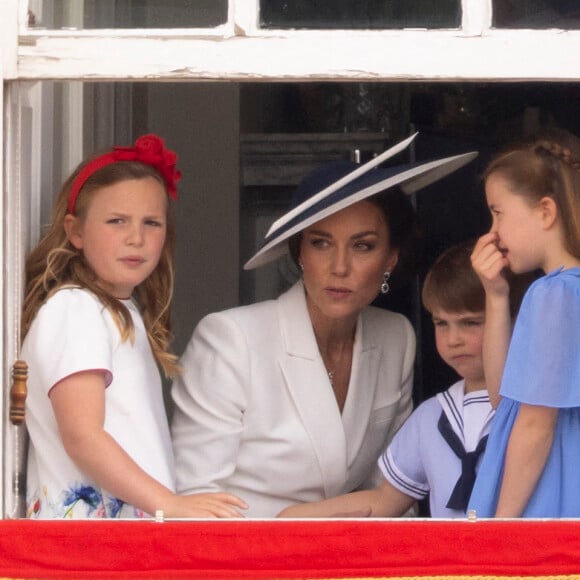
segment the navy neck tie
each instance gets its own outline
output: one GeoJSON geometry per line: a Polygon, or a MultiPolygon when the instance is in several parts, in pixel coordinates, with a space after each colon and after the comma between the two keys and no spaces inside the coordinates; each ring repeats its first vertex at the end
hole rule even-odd
{"type": "Polygon", "coordinates": [[[480,440],[475,450],[471,452],[466,452],[462,442],[452,428],[445,412],[442,412],[438,423],[438,430],[456,455],[461,460],[462,472],[450,496],[446,508],[458,510],[465,512],[467,507],[475,481],[476,474],[475,470],[479,457],[485,449],[488,437],[487,435],[480,440]]]}

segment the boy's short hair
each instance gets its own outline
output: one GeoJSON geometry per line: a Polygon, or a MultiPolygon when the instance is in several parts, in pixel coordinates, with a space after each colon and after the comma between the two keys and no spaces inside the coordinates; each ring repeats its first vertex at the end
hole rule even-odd
{"type": "Polygon", "coordinates": [[[449,312],[459,312],[463,311],[480,312],[485,310],[485,292],[480,280],[472,267],[471,254],[475,244],[475,240],[468,240],[455,245],[444,251],[437,259],[427,274],[422,288],[422,299],[425,309],[432,314],[435,310],[439,308],[449,312]]]}

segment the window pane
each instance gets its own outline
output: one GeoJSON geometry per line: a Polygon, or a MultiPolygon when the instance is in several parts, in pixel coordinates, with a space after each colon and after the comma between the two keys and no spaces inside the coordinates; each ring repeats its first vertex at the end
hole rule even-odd
{"type": "Polygon", "coordinates": [[[551,28],[574,29],[580,28],[580,6],[578,0],[493,0],[493,25],[497,28],[521,28],[544,29],[551,28]]]}
{"type": "MultiPolygon", "coordinates": [[[[348,158],[358,149],[363,160],[416,130],[420,132],[412,150],[419,161],[477,149],[481,154],[475,162],[416,195],[423,251],[416,254],[421,274],[449,244],[479,235],[490,227],[480,176],[491,154],[513,141],[547,126],[560,126],[580,135],[580,83],[452,83],[448,82],[352,83],[183,83],[81,83],[43,82],[37,83],[40,94],[28,97],[35,109],[29,114],[31,169],[21,181],[22,194],[39,195],[33,235],[37,236],[49,218],[55,191],[82,156],[115,144],[130,144],[135,136],[153,131],[165,138],[169,147],[176,149],[183,174],[176,211],[177,244],[175,296],[173,310],[174,351],[182,353],[197,321],[208,312],[276,296],[293,275],[283,260],[248,272],[240,267],[258,249],[270,224],[285,211],[293,188],[310,169],[331,159],[348,158]],[[70,143],[84,144],[73,150],[70,143]]],[[[432,390],[452,380],[433,346],[429,319],[408,303],[414,295],[406,284],[396,284],[381,305],[400,310],[425,329],[418,343],[421,355],[417,373],[416,402],[436,393],[432,390]]],[[[12,235],[23,235],[11,226],[12,235]]],[[[394,163],[406,160],[403,154],[394,163]]]]}
{"type": "Polygon", "coordinates": [[[219,26],[227,21],[227,0],[52,0],[44,0],[40,2],[30,2],[29,23],[33,26],[55,29],[68,28],[86,29],[113,28],[202,28],[219,26]]]}
{"type": "Polygon", "coordinates": [[[461,23],[461,11],[460,0],[295,0],[291,2],[284,0],[260,0],[261,27],[266,28],[374,29],[429,28],[458,28],[461,23]]]}

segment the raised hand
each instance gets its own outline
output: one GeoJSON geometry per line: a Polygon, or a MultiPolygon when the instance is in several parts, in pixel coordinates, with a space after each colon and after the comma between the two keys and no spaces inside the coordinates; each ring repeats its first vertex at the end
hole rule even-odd
{"type": "Polygon", "coordinates": [[[505,276],[505,270],[508,266],[508,261],[499,244],[497,233],[491,232],[480,237],[475,246],[471,256],[471,262],[476,273],[480,279],[486,293],[486,314],[483,344],[483,359],[486,384],[492,407],[496,409],[501,399],[499,392],[503,370],[507,355],[511,333],[511,325],[509,284],[505,276]]]}
{"type": "Polygon", "coordinates": [[[509,266],[508,260],[498,244],[499,239],[496,233],[490,232],[480,237],[475,246],[471,256],[471,261],[474,269],[481,281],[486,293],[504,297],[509,297],[509,284],[504,274],[504,270],[509,266]]]}

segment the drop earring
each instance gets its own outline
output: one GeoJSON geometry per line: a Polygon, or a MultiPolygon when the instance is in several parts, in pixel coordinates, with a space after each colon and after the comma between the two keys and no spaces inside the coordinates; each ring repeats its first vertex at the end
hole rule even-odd
{"type": "Polygon", "coordinates": [[[385,271],[383,275],[383,280],[381,285],[380,290],[383,295],[388,293],[390,289],[390,284],[389,286],[388,280],[390,279],[391,273],[387,271],[385,271]]]}

